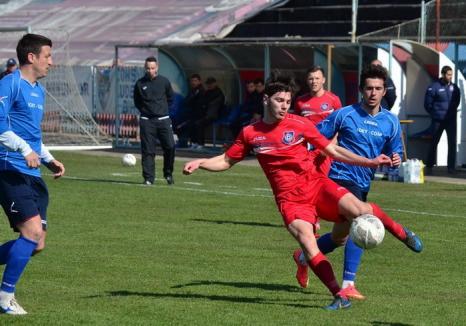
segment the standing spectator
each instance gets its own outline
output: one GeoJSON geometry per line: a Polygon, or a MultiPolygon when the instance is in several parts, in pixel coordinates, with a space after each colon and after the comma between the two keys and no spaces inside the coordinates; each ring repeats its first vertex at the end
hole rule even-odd
{"type": "Polygon", "coordinates": [[[135,106],[140,112],[140,126],[141,148],[143,176],[145,185],[153,185],[155,178],[155,165],[156,143],[158,139],[163,151],[163,174],[169,186],[175,183],[172,175],[174,163],[175,151],[175,143],[169,113],[169,107],[173,100],[173,91],[169,80],[165,77],[158,74],[159,65],[155,57],[151,56],[145,60],[145,68],[146,74],[136,82],[134,89],[134,102],[135,106]]]}
{"type": "Polygon", "coordinates": [[[33,34],[26,34],[19,40],[16,50],[20,65],[19,69],[0,80],[0,166],[0,202],[12,228],[20,233],[18,238],[4,243],[0,246],[0,263],[6,265],[0,287],[0,313],[23,315],[28,313],[18,303],[15,297],[16,285],[29,262],[32,255],[44,249],[47,230],[47,219],[46,214],[49,198],[47,187],[41,176],[40,165],[44,164],[53,174],[55,178],[61,177],[65,171],[63,164],[55,159],[43,144],[40,124],[44,114],[45,90],[38,80],[46,76],[52,64],[52,41],[44,36],[33,34]]]}
{"type": "Polygon", "coordinates": [[[201,76],[198,74],[192,74],[189,81],[190,86],[190,90],[184,101],[183,109],[180,116],[176,122],[175,130],[178,136],[179,140],[177,146],[182,148],[184,147],[188,147],[188,140],[190,140],[193,130],[193,126],[194,122],[202,117],[203,101],[205,91],[202,84],[201,76]]]}
{"type": "Polygon", "coordinates": [[[204,96],[203,110],[202,115],[199,119],[195,121],[194,126],[192,142],[193,141],[192,149],[202,149],[205,144],[205,132],[207,128],[213,124],[213,122],[219,118],[220,114],[224,107],[225,103],[225,98],[224,94],[220,88],[218,87],[216,79],[213,77],[208,77],[206,80],[206,90],[204,96]]]}
{"type": "MultiPolygon", "coordinates": [[[[397,97],[396,92],[396,88],[393,81],[387,73],[387,78],[385,88],[386,86],[386,92],[383,98],[381,103],[382,107],[390,111],[392,108],[395,102],[397,97]]],[[[383,67],[383,65],[381,61],[377,59],[376,59],[371,62],[371,65],[383,67]]]]}
{"type": "Polygon", "coordinates": [[[307,70],[306,74],[307,82],[309,89],[309,93],[301,96],[297,98],[294,110],[295,114],[306,117],[315,124],[316,124],[329,115],[335,110],[339,109],[342,105],[339,97],[331,92],[324,89],[324,85],[326,81],[324,69],[319,66],[313,66],[307,70]]]}
{"type": "Polygon", "coordinates": [[[433,165],[436,163],[437,151],[437,147],[443,131],[446,131],[448,140],[448,159],[447,161],[448,173],[454,174],[456,165],[456,144],[457,132],[456,128],[457,122],[457,109],[460,103],[460,91],[457,85],[452,83],[453,71],[450,66],[443,66],[441,70],[442,77],[430,85],[426,91],[424,105],[425,109],[432,118],[432,124],[433,138],[430,146],[426,165],[427,167],[426,173],[431,174],[433,165]]]}
{"type": "Polygon", "coordinates": [[[5,71],[3,71],[0,75],[0,79],[1,79],[5,76],[12,73],[13,72],[17,69],[17,63],[15,59],[13,58],[9,58],[6,63],[6,67],[5,71]]]}

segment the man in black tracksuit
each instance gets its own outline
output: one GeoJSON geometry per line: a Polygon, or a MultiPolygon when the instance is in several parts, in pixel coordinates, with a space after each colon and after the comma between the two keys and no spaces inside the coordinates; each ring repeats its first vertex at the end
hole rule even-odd
{"type": "Polygon", "coordinates": [[[173,100],[173,91],[169,80],[165,77],[158,74],[158,64],[156,58],[152,56],[145,60],[146,75],[137,81],[134,88],[134,103],[136,107],[140,112],[140,126],[141,148],[142,164],[144,184],[149,185],[153,185],[155,178],[155,164],[156,140],[158,139],[163,150],[164,156],[163,174],[169,186],[175,183],[172,175],[174,163],[175,151],[175,144],[169,112],[169,107],[173,100]]]}

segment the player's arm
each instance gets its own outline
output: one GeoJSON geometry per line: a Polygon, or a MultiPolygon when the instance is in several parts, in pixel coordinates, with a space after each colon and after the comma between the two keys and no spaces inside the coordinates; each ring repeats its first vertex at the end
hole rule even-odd
{"type": "Polygon", "coordinates": [[[217,172],[224,171],[230,168],[239,161],[229,158],[225,153],[211,158],[206,158],[194,160],[186,163],[184,167],[183,172],[185,175],[189,175],[193,173],[196,169],[202,169],[213,172],[217,172]]]}
{"type": "Polygon", "coordinates": [[[13,103],[13,93],[10,86],[5,83],[0,83],[0,144],[12,151],[17,151],[21,153],[25,159],[28,167],[32,168],[36,168],[40,166],[40,160],[38,155],[32,149],[27,142],[11,130],[8,117],[11,106],[13,103]]]}
{"type": "Polygon", "coordinates": [[[436,89],[434,84],[433,84],[429,86],[426,91],[424,101],[424,107],[427,112],[431,115],[433,115],[433,106],[436,89]]]}
{"type": "Polygon", "coordinates": [[[173,104],[174,98],[174,94],[173,89],[169,80],[167,78],[167,82],[165,88],[167,103],[169,107],[173,104]]]}
{"type": "Polygon", "coordinates": [[[403,153],[402,137],[401,132],[401,125],[396,117],[396,122],[394,122],[394,127],[391,132],[391,136],[388,140],[382,152],[391,158],[392,162],[392,166],[397,167],[401,165],[403,153]]]}
{"type": "Polygon", "coordinates": [[[43,162],[46,167],[53,173],[54,178],[58,178],[64,175],[65,171],[65,167],[64,166],[60,161],[56,160],[43,143],[41,143],[41,151],[40,156],[41,162],[43,162]]]}
{"type": "Polygon", "coordinates": [[[384,154],[382,154],[372,159],[366,158],[353,153],[352,152],[333,143],[331,143],[323,149],[324,153],[336,160],[353,165],[357,165],[365,167],[376,168],[380,165],[387,165],[391,166],[392,162],[391,158],[384,154]]]}
{"type": "Polygon", "coordinates": [[[142,103],[139,86],[139,82],[136,82],[135,87],[134,85],[133,95],[133,99],[135,107],[140,111],[142,108],[142,103]]]}

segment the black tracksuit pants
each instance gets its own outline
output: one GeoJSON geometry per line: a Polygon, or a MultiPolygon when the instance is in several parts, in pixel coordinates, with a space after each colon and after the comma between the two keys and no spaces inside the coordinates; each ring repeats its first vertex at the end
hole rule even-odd
{"type": "Polygon", "coordinates": [[[163,171],[164,177],[171,176],[173,172],[175,153],[175,144],[172,127],[171,119],[168,118],[160,120],[157,118],[147,118],[141,117],[140,122],[141,153],[142,169],[142,175],[145,181],[149,181],[153,183],[155,179],[155,157],[157,140],[159,141],[163,151],[163,171]]]}
{"type": "Polygon", "coordinates": [[[447,163],[448,169],[454,169],[456,166],[456,149],[457,127],[457,119],[448,119],[450,120],[437,121],[433,121],[432,130],[433,128],[433,137],[432,141],[430,145],[426,166],[431,167],[436,164],[437,152],[437,147],[443,132],[446,131],[448,144],[448,154],[447,163]]]}

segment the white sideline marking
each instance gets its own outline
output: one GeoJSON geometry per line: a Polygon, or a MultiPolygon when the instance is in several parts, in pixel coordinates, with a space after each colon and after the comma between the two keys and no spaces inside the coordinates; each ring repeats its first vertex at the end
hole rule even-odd
{"type": "Polygon", "coordinates": [[[414,214],[421,215],[433,216],[444,217],[449,217],[466,218],[465,216],[456,215],[450,214],[441,214],[425,212],[412,211],[406,210],[397,209],[383,208],[383,210],[389,211],[393,211],[397,212],[414,214]]]}
{"type": "MultiPolygon", "coordinates": [[[[190,188],[175,186],[170,186],[170,188],[180,190],[205,193],[210,193],[221,194],[231,196],[255,197],[268,198],[273,198],[273,195],[267,195],[236,192],[223,191],[213,190],[194,188],[190,188]]],[[[390,211],[420,215],[436,217],[444,217],[459,218],[466,219],[466,216],[457,215],[451,214],[443,214],[426,212],[405,210],[400,209],[386,208],[382,208],[383,210],[390,211]]],[[[138,186],[148,188],[151,188],[147,186],[142,184],[138,184],[125,182],[116,182],[112,181],[111,184],[130,186],[138,186]]],[[[75,180],[90,181],[96,181],[97,179],[84,178],[78,177],[67,176],[63,176],[62,178],[75,180]]],[[[43,174],[45,175],[52,176],[52,174],[43,174]]],[[[260,188],[252,188],[255,189],[262,189],[260,188]]]]}
{"type": "Polygon", "coordinates": [[[133,175],[137,175],[141,173],[138,172],[131,172],[127,173],[111,173],[111,176],[124,177],[133,175]]]}
{"type": "Polygon", "coordinates": [[[202,183],[194,182],[182,182],[185,184],[193,185],[202,186],[203,184],[202,183]]]}
{"type": "Polygon", "coordinates": [[[238,188],[237,186],[223,185],[219,185],[220,188],[236,189],[238,188]]]}
{"type": "Polygon", "coordinates": [[[224,191],[213,190],[203,189],[198,189],[200,188],[194,189],[195,188],[174,187],[172,186],[171,188],[182,190],[193,191],[197,192],[210,193],[221,194],[231,196],[255,197],[269,198],[273,198],[273,196],[267,195],[253,194],[224,191]]]}
{"type": "Polygon", "coordinates": [[[271,192],[272,190],[268,188],[253,188],[253,190],[260,191],[271,192]]]}

